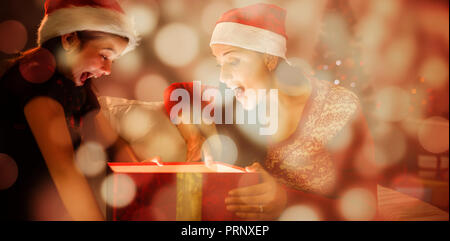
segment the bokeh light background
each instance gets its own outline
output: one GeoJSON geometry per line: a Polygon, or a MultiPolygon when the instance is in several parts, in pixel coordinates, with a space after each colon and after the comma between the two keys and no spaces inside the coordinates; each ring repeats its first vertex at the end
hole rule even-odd
{"type": "MultiPolygon", "coordinates": [[[[200,80],[210,85],[219,86],[219,70],[209,48],[209,41],[216,22],[222,13],[234,7],[240,7],[259,2],[274,3],[287,9],[288,58],[302,59],[308,64],[315,77],[349,88],[359,96],[376,145],[376,166],[383,171],[389,181],[383,184],[433,204],[448,211],[449,121],[449,21],[448,0],[283,0],[121,0],[124,9],[135,18],[142,41],[136,51],[128,54],[114,64],[113,75],[94,80],[99,96],[111,96],[143,101],[163,101],[163,90],[173,82],[200,80]]],[[[44,0],[2,0],[0,4],[0,75],[6,68],[6,60],[17,56],[20,51],[35,47],[37,27],[44,14],[43,5],[44,0]]],[[[95,160],[96,169],[85,174],[92,175],[104,170],[103,154],[99,147],[91,143],[81,150],[80,157],[94,151],[100,160],[95,160]]],[[[313,219],[319,219],[314,210],[307,207],[294,207],[313,219]]],[[[342,206],[345,211],[352,205],[351,197],[359,192],[350,190],[342,206]]],[[[144,134],[148,124],[144,124],[130,131],[129,136],[144,134]]],[[[2,164],[15,170],[10,158],[2,158],[2,164]]],[[[16,177],[12,177],[0,185],[4,189],[16,177]]],[[[89,164],[79,161],[82,170],[89,168],[89,164]]],[[[241,151],[240,145],[236,142],[237,152],[241,151]]],[[[284,218],[290,220],[288,213],[284,218]]]]}

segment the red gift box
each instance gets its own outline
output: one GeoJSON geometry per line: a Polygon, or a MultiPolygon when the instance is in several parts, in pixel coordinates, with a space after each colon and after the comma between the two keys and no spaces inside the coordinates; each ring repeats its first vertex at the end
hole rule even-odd
{"type": "Polygon", "coordinates": [[[108,207],[108,220],[165,221],[235,221],[242,220],[226,210],[225,199],[230,190],[259,183],[259,174],[246,172],[243,168],[216,162],[213,169],[207,167],[202,163],[164,163],[160,165],[153,163],[108,163],[113,176],[112,188],[108,188],[113,200],[112,205],[108,207]],[[128,205],[121,207],[114,205],[121,197],[123,191],[118,188],[123,180],[119,177],[124,174],[132,180],[135,186],[134,198],[128,205]]]}

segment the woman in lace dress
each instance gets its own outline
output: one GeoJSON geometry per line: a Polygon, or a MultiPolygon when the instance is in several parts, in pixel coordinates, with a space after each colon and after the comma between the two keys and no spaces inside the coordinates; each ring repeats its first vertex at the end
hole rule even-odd
{"type": "Polygon", "coordinates": [[[285,56],[287,37],[284,28],[286,11],[271,4],[258,4],[231,10],[225,13],[217,23],[210,44],[213,53],[221,68],[220,80],[235,91],[236,99],[244,108],[251,109],[255,105],[247,94],[249,89],[277,89],[279,106],[277,132],[269,138],[266,159],[255,163],[246,169],[262,172],[262,183],[254,186],[240,188],[230,191],[226,201],[227,209],[242,218],[256,220],[270,220],[287,217],[291,214],[282,212],[293,205],[306,205],[314,211],[316,217],[297,215],[293,219],[316,219],[323,220],[374,219],[376,215],[376,187],[375,176],[367,176],[367,168],[371,167],[374,159],[373,145],[356,95],[350,91],[325,81],[318,80],[289,64],[285,56]],[[346,213],[341,198],[350,190],[358,190],[365,195],[362,202],[353,203],[361,213],[346,213]]]}

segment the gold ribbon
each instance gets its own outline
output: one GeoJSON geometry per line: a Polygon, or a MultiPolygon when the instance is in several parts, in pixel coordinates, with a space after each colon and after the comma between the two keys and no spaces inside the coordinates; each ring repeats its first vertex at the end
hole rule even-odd
{"type": "Polygon", "coordinates": [[[176,221],[201,221],[202,212],[202,181],[203,173],[177,173],[177,181],[176,214],[176,221]]]}

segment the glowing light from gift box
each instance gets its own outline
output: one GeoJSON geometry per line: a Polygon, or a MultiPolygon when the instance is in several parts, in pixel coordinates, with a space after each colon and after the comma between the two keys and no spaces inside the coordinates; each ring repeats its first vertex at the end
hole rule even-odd
{"type": "MultiPolygon", "coordinates": [[[[177,152],[180,151],[174,151],[174,149],[182,151],[186,149],[183,141],[182,143],[174,141],[173,136],[167,133],[174,130],[169,130],[166,128],[157,127],[159,128],[152,128],[145,137],[135,142],[131,143],[131,146],[135,152],[140,158],[145,159],[154,157],[156,155],[160,156],[163,160],[167,162],[176,160],[181,158],[177,152]]],[[[158,119],[154,121],[157,123],[158,119]]]]}
{"type": "Polygon", "coordinates": [[[204,142],[202,146],[202,152],[205,155],[211,156],[213,161],[220,162],[231,164],[234,164],[238,157],[238,150],[236,145],[233,140],[229,137],[224,135],[213,135],[204,142]]]}

